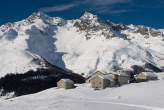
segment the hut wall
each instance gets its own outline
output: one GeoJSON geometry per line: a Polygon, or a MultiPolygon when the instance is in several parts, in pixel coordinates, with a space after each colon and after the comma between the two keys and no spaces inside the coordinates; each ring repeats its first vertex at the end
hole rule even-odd
{"type": "Polygon", "coordinates": [[[74,84],[73,83],[65,82],[61,80],[57,83],[57,87],[59,88],[63,88],[68,89],[74,88],[74,84]]]}
{"type": "Polygon", "coordinates": [[[92,88],[104,88],[104,83],[103,79],[97,76],[97,77],[92,78],[91,80],[91,84],[92,88]]]}
{"type": "Polygon", "coordinates": [[[119,84],[127,84],[129,81],[129,77],[121,76],[119,76],[118,79],[119,84]]]}

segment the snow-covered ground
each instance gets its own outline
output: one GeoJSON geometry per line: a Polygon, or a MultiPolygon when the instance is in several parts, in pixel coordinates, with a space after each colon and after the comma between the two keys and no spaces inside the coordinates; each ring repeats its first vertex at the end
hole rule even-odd
{"type": "Polygon", "coordinates": [[[2,99],[0,99],[0,110],[53,110],[104,110],[164,110],[164,79],[164,73],[157,73],[161,80],[138,83],[135,83],[121,86],[121,87],[108,88],[103,90],[94,90],[90,88],[88,84],[77,85],[78,87],[74,89],[65,90],[65,89],[52,88],[41,92],[39,93],[28,95],[6,100],[2,99]]]}

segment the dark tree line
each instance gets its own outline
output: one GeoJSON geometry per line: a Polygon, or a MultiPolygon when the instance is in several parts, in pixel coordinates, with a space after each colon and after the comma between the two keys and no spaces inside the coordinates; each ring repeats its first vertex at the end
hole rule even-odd
{"type": "Polygon", "coordinates": [[[52,87],[56,87],[59,80],[63,78],[68,78],[72,80],[76,83],[83,83],[85,82],[85,78],[77,74],[65,72],[64,71],[60,71],[60,72],[53,68],[48,68],[50,69],[39,69],[36,71],[32,71],[32,70],[22,74],[16,74],[10,73],[12,74],[7,74],[7,75],[1,78],[0,79],[0,89],[3,89],[3,95],[10,92],[15,92],[16,97],[17,96],[29,94],[35,93],[52,87]]]}

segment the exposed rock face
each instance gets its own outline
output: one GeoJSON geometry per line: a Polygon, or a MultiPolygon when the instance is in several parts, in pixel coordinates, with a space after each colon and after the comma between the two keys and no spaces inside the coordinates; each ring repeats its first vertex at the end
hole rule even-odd
{"type": "Polygon", "coordinates": [[[164,36],[162,32],[158,30],[153,29],[149,27],[144,27],[146,26],[139,25],[139,27],[138,25],[134,31],[134,33],[140,33],[142,35],[151,37],[148,35],[151,35],[153,37],[159,37],[157,36],[162,37],[164,36]]]}
{"type": "Polygon", "coordinates": [[[101,22],[98,18],[98,17],[94,15],[87,12],[79,19],[80,20],[75,21],[74,26],[78,28],[80,32],[81,31],[85,31],[86,33],[86,39],[90,39],[91,36],[90,35],[98,33],[98,32],[106,37],[107,39],[115,37],[116,36],[112,31],[114,30],[110,27],[111,26],[106,23],[101,22]]]}
{"type": "Polygon", "coordinates": [[[41,12],[36,12],[38,13],[34,13],[30,16],[21,22],[23,23],[21,24],[28,25],[35,23],[35,20],[39,19],[43,21],[45,24],[56,25],[58,26],[62,24],[62,21],[65,21],[62,19],[57,17],[55,18],[50,17],[47,15],[41,12]],[[57,22],[54,22],[54,18],[55,20],[57,22]]]}
{"type": "Polygon", "coordinates": [[[113,24],[112,27],[113,30],[118,31],[125,30],[126,28],[126,26],[122,23],[118,24],[113,24]]]}
{"type": "Polygon", "coordinates": [[[4,32],[11,28],[13,25],[13,24],[9,22],[5,24],[0,27],[0,31],[4,32]]]}
{"type": "Polygon", "coordinates": [[[149,33],[148,34],[148,29],[146,27],[140,25],[136,27],[138,28],[133,32],[136,33],[140,33],[142,35],[148,35],[149,33]]]}
{"type": "Polygon", "coordinates": [[[149,31],[151,35],[151,36],[155,37],[159,36],[163,36],[163,33],[160,31],[150,28],[149,27],[149,31]]]}

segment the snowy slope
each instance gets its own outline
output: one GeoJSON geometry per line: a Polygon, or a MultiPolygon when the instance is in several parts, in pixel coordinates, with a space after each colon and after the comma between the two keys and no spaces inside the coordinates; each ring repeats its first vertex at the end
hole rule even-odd
{"type": "Polygon", "coordinates": [[[35,13],[26,19],[15,23],[8,23],[0,27],[0,76],[4,76],[8,73],[22,73],[27,71],[31,69],[43,68],[45,64],[37,63],[42,61],[41,56],[45,59],[50,63],[58,66],[66,70],[70,70],[74,72],[79,74],[84,73],[87,75],[98,70],[104,72],[108,72],[116,68],[122,68],[129,69],[133,65],[143,65],[147,62],[157,66],[157,67],[161,67],[164,63],[163,61],[164,49],[163,35],[161,31],[157,32],[159,30],[152,29],[148,27],[141,27],[132,25],[126,26],[122,24],[115,24],[109,21],[103,22],[96,16],[92,14],[86,12],[81,18],[74,20],[63,20],[62,18],[54,17],[56,18],[51,17],[39,12],[40,13],[35,13]],[[37,58],[39,61],[33,60],[37,58]]]}
{"type": "MultiPolygon", "coordinates": [[[[0,31],[0,59],[1,64],[0,65],[0,72],[1,76],[3,76],[7,73],[17,73],[15,72],[21,73],[25,72],[31,69],[34,70],[38,68],[43,68],[44,66],[41,61],[43,59],[39,58],[41,57],[45,58],[48,62],[52,63],[53,62],[57,62],[59,65],[61,61],[56,61],[61,59],[56,56],[61,54],[63,53],[56,54],[54,42],[55,42],[55,38],[51,37],[55,34],[54,30],[56,30],[55,22],[53,22],[54,25],[52,26],[47,22],[51,22],[50,17],[49,17],[45,19],[44,17],[48,17],[47,16],[40,13],[35,13],[26,19],[12,24],[9,23],[5,25],[1,26],[0,31]]],[[[55,21],[59,20],[60,23],[60,19],[56,18],[52,20],[56,19],[55,21]]]]}
{"type": "MultiPolygon", "coordinates": [[[[0,109],[3,110],[33,110],[31,109],[40,110],[92,110],[143,110],[164,110],[164,89],[163,85],[164,83],[164,79],[162,79],[157,81],[152,81],[140,83],[135,83],[127,85],[124,85],[118,88],[107,88],[103,90],[96,91],[91,88],[90,89],[88,84],[77,85],[78,87],[74,89],[67,90],[55,88],[53,88],[43,91],[39,93],[29,95],[13,98],[8,100],[0,99],[0,109]]],[[[161,75],[161,78],[164,77],[162,72],[158,74],[161,75]]]]}

